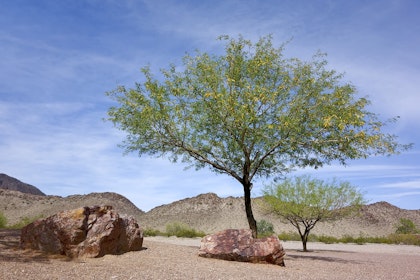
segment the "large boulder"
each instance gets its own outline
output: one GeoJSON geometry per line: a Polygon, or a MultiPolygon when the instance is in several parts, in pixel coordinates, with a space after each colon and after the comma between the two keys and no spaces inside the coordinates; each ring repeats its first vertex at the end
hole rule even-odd
{"type": "Polygon", "coordinates": [[[205,236],[202,240],[199,252],[199,256],[203,257],[214,258],[232,261],[259,263],[269,263],[284,266],[284,257],[285,253],[278,237],[272,236],[260,239],[254,239],[252,236],[252,231],[245,229],[229,229],[214,234],[205,236]]]}
{"type": "Polygon", "coordinates": [[[61,212],[47,218],[38,220],[28,225],[22,229],[21,236],[21,247],[25,249],[32,249],[41,250],[49,253],[65,255],[72,258],[83,257],[99,257],[109,254],[121,254],[130,251],[142,250],[143,237],[143,233],[136,221],[132,218],[121,217],[111,206],[95,206],[93,207],[85,207],[61,212]]]}

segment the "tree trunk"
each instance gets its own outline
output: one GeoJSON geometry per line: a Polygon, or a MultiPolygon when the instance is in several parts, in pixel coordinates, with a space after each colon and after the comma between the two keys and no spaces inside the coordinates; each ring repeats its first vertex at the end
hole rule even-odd
{"type": "Polygon", "coordinates": [[[252,231],[252,236],[255,238],[257,238],[257,226],[256,221],[253,215],[251,201],[251,191],[252,183],[244,183],[243,185],[244,191],[245,209],[249,226],[252,231]]]}
{"type": "Polygon", "coordinates": [[[309,230],[308,232],[306,228],[305,231],[306,232],[302,235],[301,233],[301,238],[303,246],[303,252],[307,252],[308,251],[307,248],[307,242],[309,234],[309,230]]]}
{"type": "Polygon", "coordinates": [[[307,237],[303,236],[302,236],[301,240],[302,239],[303,248],[303,252],[307,252],[307,237]]]}

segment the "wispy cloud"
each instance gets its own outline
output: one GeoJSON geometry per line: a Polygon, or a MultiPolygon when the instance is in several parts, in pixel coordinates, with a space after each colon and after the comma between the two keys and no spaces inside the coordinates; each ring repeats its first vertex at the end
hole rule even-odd
{"type": "Polygon", "coordinates": [[[133,154],[122,157],[122,150],[116,147],[125,136],[113,128],[109,124],[101,121],[102,116],[94,109],[94,104],[69,103],[56,103],[22,104],[0,103],[0,129],[0,153],[8,157],[0,163],[0,170],[39,187],[46,193],[65,196],[78,193],[83,194],[92,192],[111,191],[125,195],[143,210],[149,210],[159,204],[167,203],[190,196],[197,195],[203,192],[215,192],[222,196],[241,194],[241,189],[238,183],[221,176],[217,176],[207,171],[184,170],[185,166],[181,164],[173,164],[165,159],[156,159],[145,157],[140,158],[133,154]]]}
{"type": "MultiPolygon", "coordinates": [[[[420,138],[417,79],[420,67],[418,46],[420,26],[415,4],[402,1],[372,1],[368,3],[327,1],[255,1],[251,0],[199,1],[99,1],[95,0],[82,3],[71,1],[65,5],[60,2],[49,1],[41,3],[28,1],[22,6],[11,0],[2,4],[0,39],[0,152],[0,171],[40,187],[45,193],[61,195],[105,191],[114,191],[125,195],[144,210],[182,198],[212,191],[222,196],[243,195],[240,184],[227,176],[213,174],[207,170],[184,170],[184,165],[171,163],[165,159],[138,157],[134,154],[122,156],[122,150],[117,146],[126,136],[104,121],[107,108],[113,103],[103,94],[121,84],[130,87],[141,78],[138,70],[149,63],[154,71],[173,63],[179,64],[183,55],[196,49],[219,54],[223,48],[215,38],[223,34],[234,36],[241,34],[252,41],[271,33],[277,45],[294,38],[286,48],[286,55],[307,59],[319,49],[328,53],[331,67],[346,74],[345,78],[353,82],[362,95],[369,95],[373,103],[372,109],[385,117],[400,115],[402,120],[388,129],[400,135],[403,142],[418,142],[420,138]]],[[[417,145],[414,151],[395,157],[352,162],[346,167],[334,165],[317,170],[305,170],[294,173],[308,172],[325,179],[333,177],[348,180],[365,189],[373,200],[386,199],[403,207],[418,208],[419,151],[417,145]]],[[[267,179],[254,183],[253,195],[260,195],[260,189],[267,179]]]]}
{"type": "MultiPolygon", "coordinates": [[[[415,180],[406,182],[398,182],[385,184],[380,186],[382,188],[386,188],[405,189],[409,189],[420,190],[420,179],[415,180]]],[[[420,173],[419,175],[416,177],[420,177],[420,173]]]]}

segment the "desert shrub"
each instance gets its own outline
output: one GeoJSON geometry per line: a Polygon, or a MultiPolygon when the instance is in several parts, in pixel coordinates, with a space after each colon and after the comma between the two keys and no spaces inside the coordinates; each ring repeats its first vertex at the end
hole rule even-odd
{"type": "Polygon", "coordinates": [[[5,228],[7,224],[7,219],[1,211],[0,213],[0,228],[5,228]]]}
{"type": "Polygon", "coordinates": [[[17,223],[10,226],[9,228],[14,229],[20,229],[33,222],[43,217],[42,215],[37,215],[39,216],[29,217],[24,217],[17,223]]]}
{"type": "Polygon", "coordinates": [[[399,234],[414,234],[419,233],[419,231],[414,223],[414,222],[409,219],[401,218],[399,222],[400,223],[395,226],[397,226],[396,233],[399,234]]]}
{"type": "Polygon", "coordinates": [[[310,236],[309,234],[307,241],[310,242],[318,242],[318,238],[315,234],[311,234],[310,236]]]}
{"type": "Polygon", "coordinates": [[[163,236],[166,234],[156,229],[148,228],[143,231],[144,236],[163,236]]]}
{"type": "Polygon", "coordinates": [[[344,235],[343,237],[338,239],[339,242],[344,243],[353,243],[361,245],[366,243],[367,239],[367,238],[363,236],[355,237],[348,235],[344,235]]]}
{"type": "Polygon", "coordinates": [[[394,244],[415,245],[420,246],[420,234],[392,234],[387,236],[377,236],[373,237],[371,236],[366,236],[360,235],[359,237],[355,237],[348,235],[346,235],[340,238],[337,238],[329,236],[313,236],[317,239],[316,241],[322,242],[327,244],[338,243],[353,243],[362,245],[367,243],[388,244],[394,244]]]}
{"type": "Polygon", "coordinates": [[[169,236],[186,237],[190,238],[197,237],[202,237],[206,235],[204,232],[198,231],[192,228],[185,224],[177,222],[175,222],[166,225],[166,235],[169,236]]]}
{"type": "Polygon", "coordinates": [[[270,236],[274,234],[274,228],[273,224],[265,220],[261,220],[257,222],[258,236],[259,237],[265,237],[270,236]]]}
{"type": "Polygon", "coordinates": [[[318,235],[313,235],[314,241],[323,242],[321,243],[329,244],[338,243],[339,241],[339,239],[335,237],[323,235],[317,236],[318,235]]]}
{"type": "Polygon", "coordinates": [[[364,243],[370,243],[387,244],[393,244],[393,242],[389,237],[385,236],[377,236],[375,237],[367,237],[365,238],[366,242],[364,243]]]}
{"type": "Polygon", "coordinates": [[[390,243],[395,244],[413,245],[420,246],[420,234],[392,234],[388,236],[388,240],[390,240],[390,243]]]}
{"type": "Polygon", "coordinates": [[[301,241],[301,239],[300,235],[296,232],[288,231],[290,232],[283,232],[278,235],[278,238],[283,241],[301,241]]]}
{"type": "MultiPolygon", "coordinates": [[[[355,237],[348,235],[346,235],[340,238],[332,237],[333,236],[320,235],[320,236],[313,234],[308,241],[313,242],[322,242],[327,244],[340,243],[353,243],[362,245],[367,243],[388,244],[394,244],[413,245],[420,246],[420,234],[391,234],[387,236],[374,236],[376,237],[368,236],[363,236],[362,233],[359,237],[355,237]]],[[[292,232],[283,232],[278,235],[279,239],[283,241],[300,241],[300,237],[299,234],[292,232]]]]}

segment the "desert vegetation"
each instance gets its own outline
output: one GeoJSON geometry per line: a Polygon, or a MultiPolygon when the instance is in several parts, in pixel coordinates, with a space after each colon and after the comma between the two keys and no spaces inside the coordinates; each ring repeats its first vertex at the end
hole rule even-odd
{"type": "Polygon", "coordinates": [[[24,217],[18,222],[9,226],[8,227],[8,228],[13,229],[20,229],[33,222],[44,217],[41,215],[37,215],[39,216],[28,217],[24,217]]]}
{"type": "Polygon", "coordinates": [[[409,219],[403,218],[401,218],[399,222],[400,223],[395,226],[397,227],[396,232],[398,234],[420,234],[420,229],[418,229],[414,223],[414,222],[409,219]]]}
{"type": "Polygon", "coordinates": [[[11,229],[20,229],[29,224],[33,222],[38,219],[42,218],[44,216],[40,215],[39,215],[31,217],[22,217],[20,221],[11,225],[8,225],[8,220],[6,216],[1,212],[0,213],[0,229],[4,228],[11,229]]]}
{"type": "MultiPolygon", "coordinates": [[[[384,236],[366,236],[362,234],[356,236],[346,235],[342,237],[338,237],[323,235],[312,234],[308,236],[307,242],[319,242],[327,244],[341,243],[346,244],[352,243],[361,245],[370,243],[379,244],[411,245],[420,246],[420,234],[405,234],[395,233],[384,236]]],[[[177,222],[168,225],[168,230],[163,232],[156,229],[148,228],[144,230],[144,236],[164,236],[168,237],[173,236],[184,238],[194,238],[206,236],[206,233],[194,229],[184,224],[177,222]]],[[[261,227],[259,234],[260,238],[273,235],[277,235],[279,239],[285,242],[290,241],[301,241],[301,237],[299,233],[294,231],[284,232],[277,234],[271,231],[270,222],[264,221],[263,222],[259,221],[258,223],[261,227]]]]}
{"type": "Polygon", "coordinates": [[[269,236],[274,234],[274,227],[272,223],[263,219],[257,222],[258,233],[258,237],[262,238],[263,237],[269,236]]]}
{"type": "MultiPolygon", "coordinates": [[[[362,233],[358,236],[345,235],[342,237],[335,237],[333,236],[312,234],[308,236],[307,242],[319,242],[327,244],[342,243],[346,244],[351,243],[358,244],[360,245],[369,243],[384,244],[411,245],[420,246],[420,234],[410,233],[400,233],[398,229],[395,233],[384,236],[366,236],[362,233]]],[[[145,236],[164,236],[168,237],[173,236],[185,238],[194,238],[206,236],[206,233],[195,229],[181,222],[174,222],[166,224],[166,232],[151,228],[147,228],[143,231],[145,236]]],[[[273,225],[271,222],[264,220],[257,221],[259,230],[258,234],[260,238],[273,235],[277,235],[281,241],[301,241],[301,237],[299,233],[294,231],[284,232],[277,234],[274,231],[273,225]]],[[[404,219],[411,222],[409,219],[404,219]]]]}
{"type": "MultiPolygon", "coordinates": [[[[121,213],[134,216],[145,231],[145,236],[168,236],[166,230],[168,225],[172,224],[175,229],[170,235],[181,237],[200,236],[213,233],[228,228],[244,228],[247,224],[244,216],[243,199],[231,197],[221,198],[214,194],[204,194],[157,207],[146,213],[135,208],[130,201],[119,195],[112,193],[100,193],[62,198],[53,196],[37,196],[3,189],[0,194],[0,226],[4,228],[19,228],[41,217],[46,217],[63,210],[69,210],[88,205],[99,203],[109,204],[114,203],[121,213]],[[15,208],[11,203],[21,206],[15,208]],[[207,217],[204,222],[203,216],[207,217]]],[[[420,210],[405,210],[383,202],[363,206],[358,215],[331,222],[320,222],[309,236],[308,242],[318,242],[333,243],[337,242],[366,243],[418,244],[418,228],[420,224],[420,210]]],[[[275,215],[265,215],[259,206],[262,198],[254,199],[258,220],[259,236],[278,234],[281,240],[300,240],[299,235],[291,225],[283,222],[275,215]]]]}
{"type": "Polygon", "coordinates": [[[256,44],[240,36],[236,39],[221,35],[220,40],[226,42],[223,56],[198,52],[194,55],[183,56],[181,71],[173,64],[161,71],[161,79],[156,78],[150,66],[142,68],[145,82],[137,83],[135,88],[128,89],[122,85],[107,94],[118,103],[108,110],[109,119],[119,129],[128,134],[123,144],[127,152],[134,152],[140,155],[166,156],[173,162],[181,160],[198,169],[207,167],[212,171],[230,176],[239,182],[243,189],[246,217],[253,236],[257,237],[257,224],[252,207],[251,192],[254,181],[259,177],[281,177],[295,168],[318,167],[335,162],[345,164],[350,160],[365,158],[372,155],[388,155],[395,154],[411,146],[398,144],[396,135],[384,133],[383,128],[388,122],[381,121],[378,115],[367,110],[369,100],[358,97],[354,86],[344,81],[343,75],[327,68],[325,54],[317,53],[311,61],[303,61],[297,58],[285,58],[283,45],[274,48],[271,36],[264,36],[256,44]]]}
{"type": "Polygon", "coordinates": [[[0,213],[0,228],[5,228],[7,224],[7,219],[1,211],[0,213]]]}
{"type": "MultiPolygon", "coordinates": [[[[308,242],[320,242],[328,244],[339,243],[347,243],[364,244],[369,243],[386,244],[409,245],[413,245],[420,246],[420,232],[415,225],[414,222],[409,219],[401,218],[399,224],[396,225],[396,232],[385,236],[366,236],[363,234],[361,234],[357,237],[349,235],[345,235],[342,237],[336,237],[324,235],[320,235],[312,234],[308,236],[308,242]]],[[[301,240],[301,236],[297,232],[293,232],[281,232],[278,236],[280,240],[287,241],[297,241],[301,240]]]]}
{"type": "Polygon", "coordinates": [[[188,238],[202,237],[206,235],[204,232],[196,230],[185,224],[180,222],[175,222],[171,223],[166,224],[166,231],[164,232],[155,229],[147,228],[144,231],[144,235],[147,236],[168,236],[168,237],[172,236],[188,238]]]}
{"type": "MultiPolygon", "coordinates": [[[[321,242],[326,244],[343,243],[345,244],[352,243],[361,245],[369,243],[382,244],[410,245],[420,246],[420,234],[398,234],[396,233],[385,236],[378,236],[374,237],[370,236],[364,236],[362,233],[360,236],[356,237],[350,235],[346,235],[342,237],[336,237],[324,235],[320,235],[312,234],[308,237],[308,242],[321,242]]],[[[300,235],[296,232],[283,232],[278,235],[280,240],[287,241],[301,241],[300,235]]]]}
{"type": "Polygon", "coordinates": [[[307,251],[307,242],[311,231],[319,221],[333,221],[357,212],[361,207],[364,202],[362,194],[354,187],[347,182],[338,182],[334,181],[328,182],[306,176],[300,176],[292,179],[288,178],[279,183],[266,186],[263,191],[264,195],[264,206],[266,211],[274,213],[280,218],[292,224],[297,230],[301,239],[303,247],[303,251],[307,251]]]}

